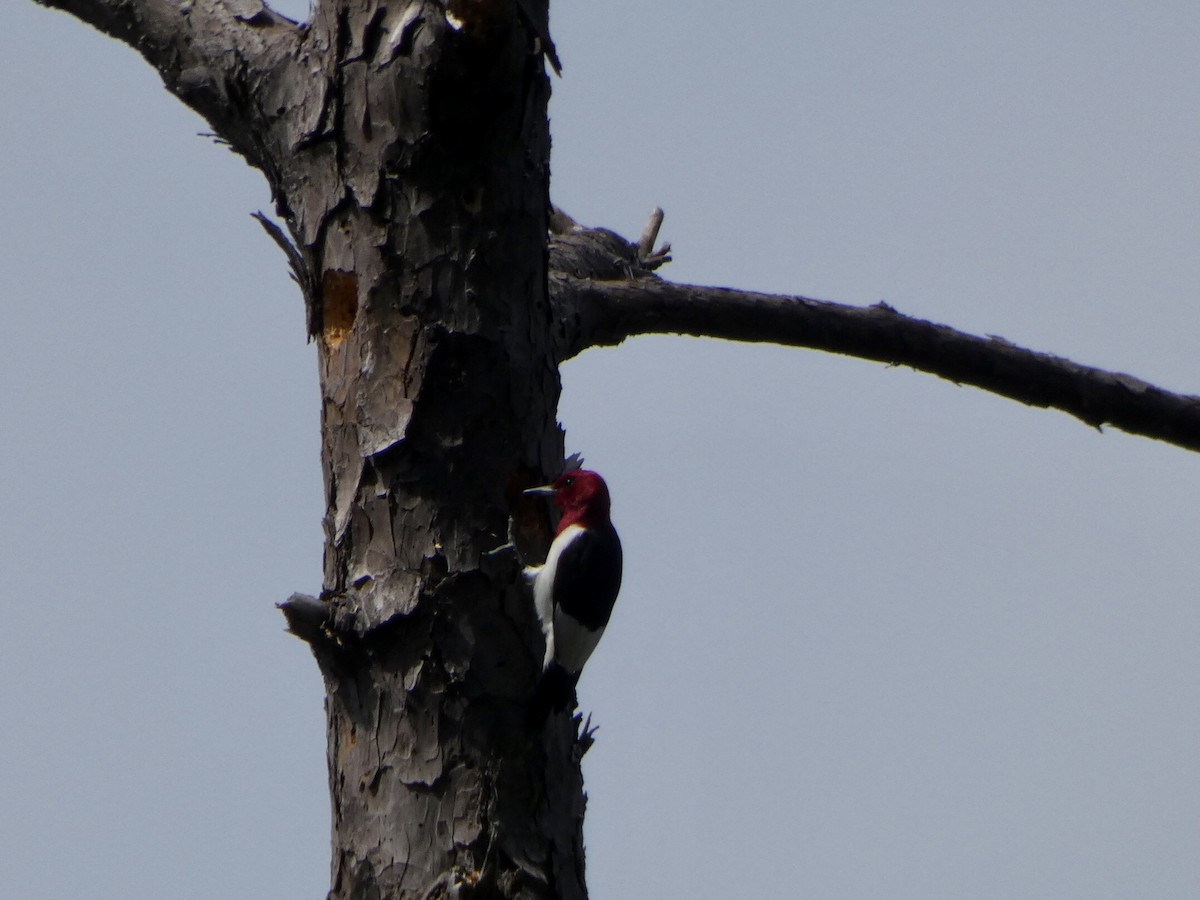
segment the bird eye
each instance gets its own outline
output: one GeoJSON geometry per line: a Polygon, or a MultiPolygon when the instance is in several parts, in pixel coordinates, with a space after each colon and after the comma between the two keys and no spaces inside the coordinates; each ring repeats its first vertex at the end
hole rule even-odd
{"type": "Polygon", "coordinates": [[[573,477],[569,477],[563,481],[564,487],[571,487],[574,483],[575,479],[573,477]]]}

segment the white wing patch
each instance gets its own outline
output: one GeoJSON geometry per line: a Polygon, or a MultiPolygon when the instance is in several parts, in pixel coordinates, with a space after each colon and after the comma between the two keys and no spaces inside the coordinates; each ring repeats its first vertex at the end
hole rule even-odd
{"type": "Polygon", "coordinates": [[[578,621],[556,609],[554,620],[554,639],[557,650],[557,661],[565,670],[573,674],[580,672],[597,645],[603,633],[603,628],[593,631],[582,626],[578,621]]]}
{"type": "MultiPolygon", "coordinates": [[[[545,564],[534,572],[534,597],[535,611],[541,623],[546,645],[543,669],[547,668],[555,658],[556,640],[560,643],[563,650],[574,650],[573,644],[578,640],[575,632],[590,633],[580,627],[564,628],[564,616],[558,615],[553,602],[553,587],[557,566],[564,550],[584,529],[579,525],[570,525],[556,536],[550,547],[545,564]]],[[[577,668],[571,669],[567,659],[558,658],[559,663],[570,670],[577,671],[582,667],[582,660],[577,668]]],[[[599,639],[599,633],[596,633],[591,645],[583,656],[584,661],[599,639]]],[[[574,659],[578,654],[572,651],[570,655],[574,659]]]]}

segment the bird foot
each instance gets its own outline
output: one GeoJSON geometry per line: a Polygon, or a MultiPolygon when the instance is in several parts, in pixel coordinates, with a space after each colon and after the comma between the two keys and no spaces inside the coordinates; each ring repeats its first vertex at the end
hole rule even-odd
{"type": "Polygon", "coordinates": [[[594,734],[598,731],[599,726],[592,726],[591,721],[591,713],[587,715],[586,721],[584,722],[582,712],[573,716],[573,722],[575,723],[577,730],[576,742],[579,748],[579,753],[580,759],[592,747],[595,742],[594,734]]]}
{"type": "Polygon", "coordinates": [[[511,552],[515,553],[516,548],[513,542],[509,541],[499,546],[487,551],[482,552],[481,556],[486,559],[496,559],[501,557],[506,554],[511,552]]]}

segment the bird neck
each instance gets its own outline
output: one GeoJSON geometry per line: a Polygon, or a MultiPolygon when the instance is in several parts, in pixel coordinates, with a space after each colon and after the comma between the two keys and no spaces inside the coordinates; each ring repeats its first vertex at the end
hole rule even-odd
{"type": "Polygon", "coordinates": [[[569,527],[575,525],[590,529],[600,529],[610,526],[610,521],[608,511],[593,505],[584,507],[565,510],[559,522],[556,533],[561,533],[569,527]]]}

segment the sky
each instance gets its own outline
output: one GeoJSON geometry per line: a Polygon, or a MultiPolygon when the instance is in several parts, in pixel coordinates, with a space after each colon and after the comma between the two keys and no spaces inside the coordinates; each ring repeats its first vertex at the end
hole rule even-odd
{"type": "MultiPolygon", "coordinates": [[[[588,876],[593,898],[1165,898],[1200,897],[1200,529],[1194,513],[1200,462],[1194,454],[898,368],[803,350],[662,336],[586,352],[563,368],[566,441],[608,478],[626,551],[625,584],[612,622],[579,687],[600,729],[586,760],[588,876]]],[[[0,300],[7,338],[0,360],[0,772],[0,885],[23,898],[320,898],[328,887],[329,831],[322,682],[305,645],[284,633],[276,601],[320,588],[322,498],[315,352],[284,259],[249,215],[271,207],[264,179],[219,145],[132,50],[27,0],[0,3],[0,300]]],[[[636,236],[654,205],[665,208],[671,279],[874,304],[1200,394],[1195,336],[1200,259],[1200,9],[1194,2],[747,4],[560,0],[551,21],[564,69],[552,99],[553,199],[579,221],[636,236]]],[[[303,17],[306,1],[277,7],[303,17]]]]}

